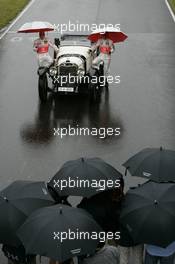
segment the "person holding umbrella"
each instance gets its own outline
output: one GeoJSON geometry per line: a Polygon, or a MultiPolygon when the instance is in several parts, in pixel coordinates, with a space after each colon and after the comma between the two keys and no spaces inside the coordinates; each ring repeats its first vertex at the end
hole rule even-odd
{"type": "Polygon", "coordinates": [[[134,155],[127,160],[123,165],[126,169],[125,173],[126,175],[128,170],[132,176],[135,176],[145,178],[152,181],[159,183],[162,183],[175,182],[175,152],[174,150],[166,149],[162,147],[159,148],[145,148],[134,155]]]}
{"type": "Polygon", "coordinates": [[[147,244],[146,249],[146,264],[157,264],[160,259],[162,263],[167,263],[171,264],[173,260],[174,248],[175,228],[174,224],[175,220],[175,183],[159,183],[148,181],[140,186],[135,188],[130,189],[125,196],[125,198],[122,204],[122,209],[120,218],[120,222],[122,226],[126,229],[132,240],[134,245],[140,245],[147,244]],[[157,246],[150,246],[155,245],[157,246]]]}
{"type": "Polygon", "coordinates": [[[99,55],[94,59],[92,63],[94,67],[95,66],[100,66],[98,65],[102,62],[104,62],[104,75],[108,75],[111,59],[111,52],[112,54],[115,50],[115,47],[113,42],[112,40],[108,38],[107,33],[101,33],[101,38],[94,44],[93,44],[92,48],[92,52],[96,50],[99,51],[99,55]]]}
{"type": "Polygon", "coordinates": [[[88,198],[101,192],[112,189],[115,187],[118,188],[120,187],[120,183],[123,177],[121,173],[109,164],[103,160],[99,158],[82,158],[84,157],[74,160],[67,161],[52,178],[47,184],[48,188],[53,191],[53,194],[59,202],[60,197],[75,196],[80,196],[88,198]],[[62,181],[73,182],[73,187],[74,188],[70,187],[70,183],[63,187],[60,186],[62,181]],[[113,183],[112,187],[106,184],[107,181],[112,181],[113,183]],[[94,185],[93,183],[97,183],[94,185]]]}
{"type": "Polygon", "coordinates": [[[99,51],[99,55],[93,60],[92,65],[96,67],[100,65],[101,62],[104,62],[104,75],[107,75],[109,71],[109,68],[111,60],[111,53],[113,53],[115,49],[114,44],[115,43],[122,42],[127,39],[127,37],[123,32],[116,30],[116,28],[111,27],[107,27],[102,30],[96,30],[91,33],[88,37],[89,41],[90,39],[92,43],[96,43],[92,45],[92,52],[96,50],[98,55],[98,51],[99,51]]]}
{"type": "Polygon", "coordinates": [[[0,209],[1,213],[0,222],[0,243],[3,244],[2,250],[7,258],[8,260],[8,264],[26,263],[27,264],[35,264],[36,262],[35,253],[29,256],[26,252],[21,242],[16,235],[17,230],[24,222],[31,213],[36,210],[43,207],[48,206],[54,205],[54,202],[47,190],[44,182],[22,181],[15,181],[8,186],[0,192],[0,209]]]}
{"type": "Polygon", "coordinates": [[[45,36],[45,32],[53,31],[55,30],[54,26],[50,23],[45,21],[31,21],[33,22],[28,22],[22,25],[18,31],[18,33],[39,33],[39,38],[35,40],[33,45],[33,49],[37,54],[39,67],[49,67],[53,62],[53,60],[49,54],[49,47],[53,48],[56,54],[58,51],[59,50],[56,45],[55,45],[45,36]]]}
{"type": "Polygon", "coordinates": [[[121,187],[116,189],[108,190],[97,194],[89,198],[84,197],[80,203],[77,207],[85,210],[90,213],[105,232],[111,232],[115,233],[115,232],[119,231],[119,218],[121,207],[121,200],[123,196],[123,192],[124,182],[122,177],[121,180],[121,187]]]}
{"type": "Polygon", "coordinates": [[[159,260],[160,262],[160,264],[172,264],[174,263],[175,255],[175,241],[174,241],[165,248],[160,247],[152,245],[146,245],[145,263],[146,264],[157,264],[159,260]]]}
{"type": "Polygon", "coordinates": [[[119,264],[119,253],[117,247],[100,242],[97,248],[95,253],[94,254],[87,257],[83,259],[81,263],[80,264],[113,264],[119,264]]]}
{"type": "Polygon", "coordinates": [[[103,231],[90,214],[81,209],[74,208],[66,205],[61,204],[57,204],[57,205],[46,207],[38,210],[31,214],[22,226],[18,229],[17,234],[19,238],[22,242],[26,249],[28,254],[34,254],[47,257],[52,260],[56,260],[62,263],[77,256],[83,256],[88,254],[92,254],[95,250],[97,246],[99,241],[98,236],[94,238],[90,235],[94,233],[98,234],[103,231]],[[89,235],[87,238],[87,233],[89,235]]]}
{"type": "Polygon", "coordinates": [[[33,46],[33,50],[37,53],[38,59],[38,63],[39,67],[43,67],[44,66],[49,67],[53,62],[53,60],[49,54],[49,47],[53,48],[56,53],[58,53],[59,50],[56,45],[51,42],[45,35],[45,33],[44,31],[40,31],[39,34],[39,38],[35,40],[33,46]]]}
{"type": "Polygon", "coordinates": [[[129,233],[129,232],[126,227],[124,227],[121,223],[120,228],[120,238],[118,247],[119,251],[120,259],[120,264],[129,264],[131,259],[134,261],[134,264],[143,264],[143,260],[144,246],[143,244],[135,243],[129,233]]]}

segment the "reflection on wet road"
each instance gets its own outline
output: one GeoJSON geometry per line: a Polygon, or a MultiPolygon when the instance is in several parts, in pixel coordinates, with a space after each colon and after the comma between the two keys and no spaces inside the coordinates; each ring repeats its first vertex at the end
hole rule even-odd
{"type": "Polygon", "coordinates": [[[58,96],[56,95],[50,95],[46,104],[38,103],[38,112],[33,122],[34,123],[26,123],[22,126],[21,131],[21,137],[26,143],[31,144],[43,144],[48,145],[54,140],[55,136],[59,136],[59,134],[54,135],[54,131],[58,128],[63,129],[63,134],[62,138],[65,136],[70,136],[65,133],[67,128],[69,127],[73,128],[72,137],[81,137],[80,132],[80,128],[88,129],[84,134],[82,130],[82,137],[87,135],[86,142],[89,136],[94,137],[94,140],[99,141],[99,144],[102,144],[102,139],[109,141],[118,139],[117,135],[108,135],[104,129],[112,128],[113,129],[120,128],[121,132],[121,136],[123,135],[122,124],[118,117],[112,114],[110,109],[109,98],[109,91],[104,91],[101,96],[100,101],[95,103],[91,102],[89,98],[76,95],[77,96],[63,95],[58,96]],[[89,132],[91,128],[96,129],[92,134],[89,132]],[[100,134],[95,133],[96,130],[101,128],[100,134]]]}

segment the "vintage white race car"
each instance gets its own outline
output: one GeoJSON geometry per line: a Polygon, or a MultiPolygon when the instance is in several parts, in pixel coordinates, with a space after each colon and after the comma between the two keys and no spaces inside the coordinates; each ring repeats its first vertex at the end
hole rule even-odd
{"type": "Polygon", "coordinates": [[[91,51],[91,42],[87,39],[87,35],[72,35],[66,34],[61,37],[61,42],[59,39],[55,39],[55,43],[59,49],[57,56],[55,54],[55,59],[53,64],[48,68],[42,68],[44,67],[38,69],[39,79],[38,84],[39,96],[41,101],[46,101],[48,92],[67,93],[85,93],[90,95],[93,99],[97,99],[100,93],[101,89],[101,83],[99,83],[99,77],[103,76],[103,62],[101,63],[99,68],[92,67],[92,62],[96,55],[98,54],[91,51]],[[51,80],[51,84],[49,88],[49,80],[51,80]]]}

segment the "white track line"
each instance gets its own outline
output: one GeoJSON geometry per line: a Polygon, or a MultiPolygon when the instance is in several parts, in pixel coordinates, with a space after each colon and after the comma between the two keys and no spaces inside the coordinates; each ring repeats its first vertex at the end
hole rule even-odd
{"type": "Polygon", "coordinates": [[[168,1],[169,0],[165,0],[165,2],[167,6],[172,17],[175,23],[175,15],[168,1]]]}
{"type": "Polygon", "coordinates": [[[1,40],[8,32],[16,23],[24,14],[25,12],[26,14],[26,12],[33,4],[36,0],[31,0],[28,4],[19,14],[16,18],[5,31],[1,34],[0,39],[1,40]]]}

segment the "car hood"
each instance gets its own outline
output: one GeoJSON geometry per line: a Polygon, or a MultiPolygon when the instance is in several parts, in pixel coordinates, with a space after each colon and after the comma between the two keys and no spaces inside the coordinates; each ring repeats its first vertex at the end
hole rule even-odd
{"type": "Polygon", "coordinates": [[[89,57],[89,53],[90,47],[82,46],[62,46],[59,48],[59,52],[58,56],[66,55],[71,54],[69,55],[73,56],[73,54],[79,55],[78,54],[81,56],[85,56],[83,57],[87,58],[89,57]]]}
{"type": "Polygon", "coordinates": [[[67,57],[63,57],[59,58],[58,62],[58,66],[61,64],[65,64],[69,59],[70,63],[75,64],[80,68],[83,68],[84,63],[82,59],[80,58],[71,56],[69,57],[65,56],[67,57]]]}

